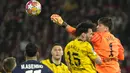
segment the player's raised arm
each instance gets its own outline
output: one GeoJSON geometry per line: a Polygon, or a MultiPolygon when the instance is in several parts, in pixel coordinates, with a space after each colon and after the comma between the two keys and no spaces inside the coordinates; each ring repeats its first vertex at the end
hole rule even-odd
{"type": "Polygon", "coordinates": [[[52,14],[51,17],[50,17],[53,22],[62,27],[66,29],[67,32],[73,35],[75,35],[76,28],[75,28],[71,26],[65,22],[64,21],[60,15],[56,14],[52,14]]]}

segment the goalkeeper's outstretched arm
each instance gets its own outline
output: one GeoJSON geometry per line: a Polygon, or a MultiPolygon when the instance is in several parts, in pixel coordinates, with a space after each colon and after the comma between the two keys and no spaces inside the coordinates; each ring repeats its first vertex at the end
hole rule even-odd
{"type": "Polygon", "coordinates": [[[52,14],[51,16],[51,20],[58,25],[66,29],[67,32],[75,36],[75,34],[76,28],[75,28],[71,26],[65,22],[64,21],[60,15],[56,14],[52,14]]]}

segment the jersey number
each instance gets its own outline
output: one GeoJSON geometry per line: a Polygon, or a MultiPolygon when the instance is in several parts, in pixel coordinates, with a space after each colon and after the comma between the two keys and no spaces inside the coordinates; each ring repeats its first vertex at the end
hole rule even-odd
{"type": "Polygon", "coordinates": [[[79,66],[80,64],[80,60],[81,59],[77,58],[79,54],[77,53],[72,52],[74,53],[70,53],[70,51],[68,51],[67,54],[69,57],[70,64],[73,65],[79,66]],[[73,58],[74,62],[73,64],[72,60],[73,58]]]}
{"type": "Polygon", "coordinates": [[[41,70],[28,70],[24,73],[41,73],[41,70]]]}
{"type": "Polygon", "coordinates": [[[110,49],[110,53],[109,57],[113,57],[114,55],[113,54],[112,43],[109,44],[110,49]]]}

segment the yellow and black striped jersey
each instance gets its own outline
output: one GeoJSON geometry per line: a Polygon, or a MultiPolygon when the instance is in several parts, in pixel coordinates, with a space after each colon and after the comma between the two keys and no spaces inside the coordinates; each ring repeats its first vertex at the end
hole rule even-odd
{"type": "Polygon", "coordinates": [[[67,63],[67,65],[68,63],[72,72],[73,73],[96,73],[96,70],[94,65],[92,61],[93,60],[94,60],[98,57],[96,53],[94,52],[92,47],[90,43],[88,42],[81,41],[77,39],[74,40],[67,44],[66,48],[65,46],[65,52],[64,50],[65,54],[65,59],[67,63]]]}

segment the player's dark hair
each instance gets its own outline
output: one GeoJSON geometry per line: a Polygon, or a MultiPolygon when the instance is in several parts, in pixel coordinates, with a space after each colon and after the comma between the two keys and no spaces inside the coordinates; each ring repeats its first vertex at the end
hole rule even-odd
{"type": "Polygon", "coordinates": [[[112,24],[113,26],[112,19],[109,17],[103,17],[99,19],[98,22],[99,23],[100,23],[108,27],[111,32],[112,28],[112,24]]]}
{"type": "Polygon", "coordinates": [[[31,57],[36,56],[36,54],[38,50],[37,46],[36,45],[32,43],[28,43],[26,47],[26,48],[25,52],[26,56],[31,57]]]}
{"type": "Polygon", "coordinates": [[[88,32],[89,27],[91,29],[95,28],[94,27],[94,24],[92,22],[88,21],[84,22],[82,22],[77,25],[76,28],[76,36],[80,36],[84,31],[84,33],[88,32]]]}
{"type": "Polygon", "coordinates": [[[57,45],[59,46],[63,46],[59,43],[54,43],[52,46],[52,48],[57,45]]]}

